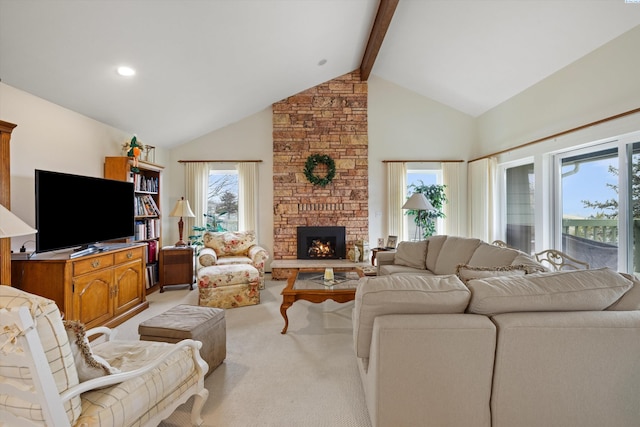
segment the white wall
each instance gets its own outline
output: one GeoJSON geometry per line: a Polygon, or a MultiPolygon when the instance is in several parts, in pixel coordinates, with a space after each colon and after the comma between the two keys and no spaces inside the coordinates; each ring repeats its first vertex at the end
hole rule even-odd
{"type": "MultiPolygon", "coordinates": [[[[178,160],[263,160],[258,164],[259,178],[259,219],[258,242],[272,254],[273,242],[273,183],[272,178],[273,164],[272,114],[271,107],[249,117],[170,150],[166,167],[167,176],[171,177],[169,182],[164,184],[169,190],[169,202],[172,207],[178,199],[185,194],[184,165],[178,160]]],[[[176,221],[172,222],[169,228],[163,228],[163,236],[170,236],[165,242],[173,242],[178,240],[178,233],[176,221]]],[[[184,234],[188,235],[189,230],[185,230],[184,234]]]]}
{"type": "MultiPolygon", "coordinates": [[[[375,76],[369,79],[368,119],[369,129],[369,246],[374,247],[379,237],[387,237],[387,219],[384,214],[387,197],[385,190],[386,186],[386,173],[384,160],[468,160],[471,153],[471,147],[475,138],[475,119],[470,116],[375,76]]],[[[460,199],[466,202],[466,193],[460,199]]],[[[466,225],[466,217],[460,220],[466,225]]]]}
{"type": "MultiPolygon", "coordinates": [[[[10,146],[11,190],[11,211],[31,226],[35,226],[35,190],[34,173],[35,169],[49,170],[103,178],[104,157],[122,155],[121,147],[124,142],[131,138],[129,134],[0,82],[0,119],[17,125],[12,134],[10,146]]],[[[82,195],[78,193],[78,227],[91,225],[99,226],[100,218],[91,207],[82,208],[82,195]]],[[[12,249],[17,251],[25,241],[28,250],[35,250],[34,235],[12,238],[12,249]]],[[[162,149],[155,155],[162,158],[162,149]]],[[[73,189],[60,189],[60,191],[73,191],[73,189]]]]}
{"type": "Polygon", "coordinates": [[[612,116],[640,107],[640,26],[638,26],[516,96],[507,101],[478,118],[478,142],[473,151],[474,157],[486,155],[612,116]]]}

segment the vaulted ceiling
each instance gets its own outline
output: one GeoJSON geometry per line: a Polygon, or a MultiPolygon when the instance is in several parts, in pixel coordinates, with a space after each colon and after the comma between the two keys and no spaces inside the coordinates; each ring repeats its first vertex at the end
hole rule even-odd
{"type": "Polygon", "coordinates": [[[0,81],[127,132],[136,133],[142,141],[164,148],[182,144],[269,107],[272,103],[363,66],[364,72],[391,82],[476,117],[517,94],[629,30],[640,25],[640,4],[616,0],[381,0],[28,0],[0,0],[0,81]],[[135,77],[120,77],[115,71],[120,64],[136,68],[135,77]],[[380,6],[379,27],[374,27],[380,6]]]}

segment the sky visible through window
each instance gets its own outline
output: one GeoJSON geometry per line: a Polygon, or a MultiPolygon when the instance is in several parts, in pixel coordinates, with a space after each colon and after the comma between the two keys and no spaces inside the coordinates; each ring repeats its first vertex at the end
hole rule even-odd
{"type": "MultiPolygon", "coordinates": [[[[575,217],[586,218],[597,215],[599,211],[593,208],[585,208],[581,200],[587,200],[593,202],[603,202],[610,199],[617,199],[618,196],[615,191],[605,184],[617,184],[617,177],[608,170],[610,165],[617,167],[618,163],[617,157],[616,157],[587,162],[582,162],[578,173],[564,177],[562,181],[563,217],[575,217]]],[[[563,167],[562,172],[564,173],[572,169],[572,167],[563,167]]]]}

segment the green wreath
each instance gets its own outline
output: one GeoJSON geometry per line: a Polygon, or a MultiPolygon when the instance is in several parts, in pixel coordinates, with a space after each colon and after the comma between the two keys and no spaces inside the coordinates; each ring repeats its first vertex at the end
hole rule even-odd
{"type": "Polygon", "coordinates": [[[330,183],[335,176],[336,170],[334,160],[327,155],[314,154],[309,156],[306,161],[304,171],[306,178],[311,184],[323,187],[330,183]],[[320,177],[314,174],[314,170],[318,164],[322,164],[326,165],[328,170],[326,176],[320,177]]]}

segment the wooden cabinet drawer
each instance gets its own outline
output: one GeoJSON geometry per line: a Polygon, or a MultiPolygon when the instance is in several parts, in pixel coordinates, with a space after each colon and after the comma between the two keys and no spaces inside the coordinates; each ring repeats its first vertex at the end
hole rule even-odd
{"type": "Polygon", "coordinates": [[[114,265],[114,254],[105,254],[105,255],[93,257],[89,259],[83,260],[73,261],[73,276],[77,276],[104,268],[109,267],[114,265]]]}
{"type": "Polygon", "coordinates": [[[132,248],[122,251],[115,253],[115,264],[120,264],[129,261],[137,259],[142,259],[144,252],[144,247],[139,247],[137,248],[132,248]]]}

